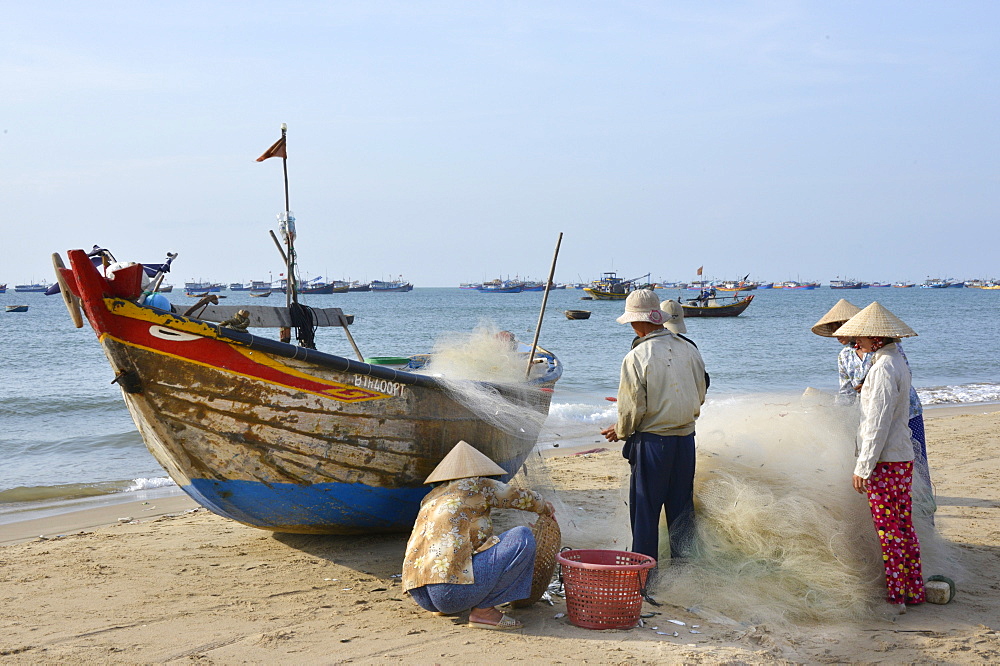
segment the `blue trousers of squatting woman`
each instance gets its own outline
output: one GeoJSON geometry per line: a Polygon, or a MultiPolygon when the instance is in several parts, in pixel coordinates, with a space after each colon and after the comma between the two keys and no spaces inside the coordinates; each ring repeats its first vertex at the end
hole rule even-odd
{"type": "Polygon", "coordinates": [[[450,614],[476,608],[489,608],[500,604],[527,598],[530,594],[533,575],[536,545],[530,528],[519,526],[499,535],[500,543],[472,557],[474,584],[430,584],[411,589],[409,593],[412,599],[425,610],[450,614]]]}
{"type": "Polygon", "coordinates": [[[671,557],[685,557],[688,553],[693,535],[694,519],[693,488],[695,469],[695,435],[664,436],[640,432],[629,437],[626,447],[631,468],[629,507],[633,539],[632,551],[659,559],[659,522],[661,511],[665,509],[670,541],[671,557]]]}

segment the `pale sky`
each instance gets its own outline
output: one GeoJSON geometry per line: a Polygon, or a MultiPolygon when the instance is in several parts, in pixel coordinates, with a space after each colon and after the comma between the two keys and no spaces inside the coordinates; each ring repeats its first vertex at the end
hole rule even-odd
{"type": "Polygon", "coordinates": [[[199,278],[228,282],[275,277],[283,268],[267,233],[284,207],[280,159],[255,162],[287,122],[291,202],[297,220],[302,274],[368,280],[399,275],[421,286],[449,286],[501,276],[546,277],[558,233],[565,232],[556,280],[590,280],[609,270],[666,279],[692,279],[698,265],[715,278],[921,280],[927,277],[999,277],[997,212],[1000,208],[999,2],[633,2],[539,1],[117,2],[5,2],[0,25],[0,282],[51,281],[50,252],[100,244],[123,260],[160,261],[167,250],[180,253],[170,282],[199,278]]]}

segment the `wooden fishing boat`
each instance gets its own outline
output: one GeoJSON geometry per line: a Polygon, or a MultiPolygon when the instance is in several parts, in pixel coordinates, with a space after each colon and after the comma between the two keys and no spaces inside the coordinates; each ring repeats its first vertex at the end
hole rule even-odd
{"type": "Polygon", "coordinates": [[[272,293],[271,289],[266,291],[252,291],[248,294],[252,297],[270,297],[272,293]]]}
{"type": "Polygon", "coordinates": [[[521,293],[525,284],[519,280],[501,280],[500,278],[484,282],[475,287],[478,292],[483,293],[521,293]]]}
{"type": "Polygon", "coordinates": [[[600,280],[596,280],[583,290],[594,299],[601,300],[623,300],[627,298],[628,294],[637,289],[644,288],[653,288],[649,280],[650,274],[626,280],[618,277],[616,272],[604,272],[600,280]],[[645,283],[639,283],[642,279],[645,283]]]}
{"type": "Polygon", "coordinates": [[[580,320],[589,319],[591,315],[591,311],[583,310],[565,310],[564,313],[567,319],[574,320],[580,320]]]}
{"type": "Polygon", "coordinates": [[[403,280],[401,276],[397,279],[388,281],[375,280],[369,283],[369,290],[372,292],[408,292],[413,290],[413,284],[403,280]]]}
{"type": "Polygon", "coordinates": [[[25,312],[28,311],[29,307],[28,305],[5,305],[6,312],[15,313],[25,312]]]}
{"type": "Polygon", "coordinates": [[[685,318],[699,317],[734,317],[743,313],[756,296],[751,294],[742,299],[737,295],[730,297],[724,297],[713,299],[706,305],[697,305],[682,303],[682,306],[685,318]],[[727,298],[732,299],[732,302],[725,302],[727,298]]]}
{"type": "Polygon", "coordinates": [[[43,293],[50,287],[47,284],[35,283],[29,284],[14,285],[14,292],[28,292],[43,293]]]}
{"type": "MultiPolygon", "coordinates": [[[[525,421],[523,432],[507,432],[472,411],[455,396],[454,387],[438,377],[357,361],[223,327],[216,322],[250,306],[215,307],[195,318],[176,315],[137,304],[139,279],[129,291],[120,270],[113,281],[102,277],[82,250],[69,251],[70,267],[58,271],[64,290],[78,299],[111,365],[125,401],[149,450],[184,492],[215,513],[255,527],[282,532],[343,534],[410,530],[426,488],[422,481],[458,440],[468,441],[514,475],[535,444],[538,432],[525,421]]],[[[487,385],[519,408],[544,416],[563,366],[551,352],[536,350],[530,382],[522,385],[487,385]]],[[[253,311],[251,326],[293,324],[286,308],[261,308],[274,312],[273,321],[265,321],[266,312],[253,311]]],[[[340,309],[326,308],[320,321],[339,323],[340,309]]]]}
{"type": "MultiPolygon", "coordinates": [[[[149,450],[183,491],[215,513],[251,526],[279,532],[338,534],[409,531],[428,487],[422,482],[458,441],[468,441],[514,476],[534,446],[563,367],[554,354],[538,347],[521,345],[526,380],[512,384],[466,381],[418,372],[429,357],[415,355],[403,366],[365,362],[349,330],[350,318],[338,308],[309,308],[297,300],[294,219],[289,210],[286,176],[285,211],[279,218],[289,285],[285,307],[194,305],[183,316],[144,305],[141,264],[118,269],[110,280],[100,273],[83,250],[69,250],[69,269],[58,255],[52,256],[62,294],[75,325],[82,328],[81,308],[102,346],[131,415],[149,450]],[[316,350],[311,336],[316,326],[341,326],[359,361],[316,350]],[[241,324],[255,330],[262,327],[296,328],[298,346],[233,328],[241,324]],[[482,400],[490,407],[475,407],[482,400]]],[[[285,161],[285,126],[281,138],[258,161],[279,155],[285,161]]]]}

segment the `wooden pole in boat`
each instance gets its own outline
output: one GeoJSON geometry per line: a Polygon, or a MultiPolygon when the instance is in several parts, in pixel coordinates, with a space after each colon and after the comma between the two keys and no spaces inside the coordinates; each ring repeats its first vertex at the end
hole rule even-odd
{"type": "Polygon", "coordinates": [[[269,233],[279,252],[283,262],[287,267],[287,258],[286,254],[273,230],[269,230],[269,233]]]}
{"type": "Polygon", "coordinates": [[[548,297],[552,284],[563,233],[560,231],[557,241],[548,277],[546,284],[538,320],[534,334],[531,350],[529,354],[525,377],[527,379],[530,375],[531,370],[534,359],[534,354],[536,350],[548,297]]]}

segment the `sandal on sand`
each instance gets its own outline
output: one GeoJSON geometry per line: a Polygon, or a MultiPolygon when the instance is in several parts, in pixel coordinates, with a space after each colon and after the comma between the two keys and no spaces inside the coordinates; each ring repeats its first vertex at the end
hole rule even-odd
{"type": "Polygon", "coordinates": [[[498,630],[503,631],[519,629],[523,628],[523,623],[503,613],[502,617],[498,623],[492,624],[477,622],[470,620],[467,626],[473,628],[492,630],[498,630]]]}

